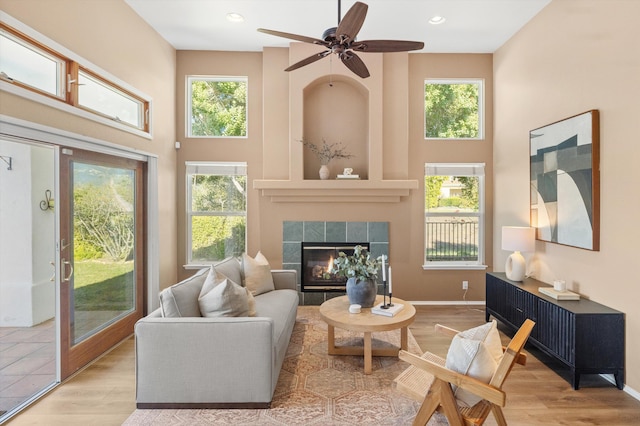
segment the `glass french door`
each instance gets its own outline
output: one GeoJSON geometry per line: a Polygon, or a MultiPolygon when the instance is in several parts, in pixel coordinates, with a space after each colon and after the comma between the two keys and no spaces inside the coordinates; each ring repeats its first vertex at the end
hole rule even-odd
{"type": "Polygon", "coordinates": [[[139,161],[71,148],[60,148],[60,197],[56,202],[60,207],[60,238],[58,245],[60,276],[61,371],[63,380],[132,333],[134,324],[143,314],[145,209],[144,182],[145,164],[139,161]]]}

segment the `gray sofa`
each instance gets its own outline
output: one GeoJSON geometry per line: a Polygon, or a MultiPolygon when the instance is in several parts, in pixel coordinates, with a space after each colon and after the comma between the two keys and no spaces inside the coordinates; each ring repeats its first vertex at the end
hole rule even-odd
{"type": "MultiPolygon", "coordinates": [[[[213,317],[185,316],[178,318],[163,317],[162,307],[138,321],[135,328],[136,362],[136,402],[138,408],[269,408],[295,322],[299,298],[296,289],[296,272],[292,270],[271,270],[275,289],[255,296],[256,317],[213,317]]],[[[231,262],[220,266],[225,276],[238,283],[242,280],[240,268],[231,262]]],[[[196,280],[201,287],[209,268],[200,271],[187,280],[196,280]]],[[[191,288],[197,288],[197,284],[191,281],[191,288]]]]}

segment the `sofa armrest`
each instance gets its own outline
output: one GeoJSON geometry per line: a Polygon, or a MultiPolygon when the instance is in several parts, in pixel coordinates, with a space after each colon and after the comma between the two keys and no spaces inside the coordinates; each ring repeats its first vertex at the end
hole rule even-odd
{"type": "Polygon", "coordinates": [[[271,270],[273,278],[274,284],[276,290],[284,289],[288,289],[297,290],[297,271],[288,269],[286,270],[271,270]]]}
{"type": "Polygon", "coordinates": [[[135,326],[136,350],[136,399],[138,404],[194,403],[232,403],[237,401],[262,403],[271,401],[272,394],[273,356],[273,320],[265,317],[217,318],[153,318],[146,317],[138,321],[135,326]]]}

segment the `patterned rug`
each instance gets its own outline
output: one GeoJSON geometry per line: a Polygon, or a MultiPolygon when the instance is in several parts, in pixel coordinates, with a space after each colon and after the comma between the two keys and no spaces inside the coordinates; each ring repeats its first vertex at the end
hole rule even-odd
{"type": "MultiPolygon", "coordinates": [[[[327,356],[327,325],[320,319],[318,307],[300,306],[297,319],[270,409],[154,409],[137,410],[123,423],[128,426],[151,425],[321,425],[407,425],[411,423],[419,407],[418,403],[399,393],[393,386],[393,379],[409,366],[395,357],[374,357],[370,376],[363,373],[364,364],[362,356],[327,356]]],[[[399,346],[400,332],[396,331],[373,333],[373,347],[399,346]]],[[[363,345],[362,333],[353,333],[336,328],[336,345],[363,345]]],[[[409,351],[416,354],[423,353],[409,331],[409,351]]],[[[446,424],[446,420],[434,417],[428,425],[446,424]]]]}

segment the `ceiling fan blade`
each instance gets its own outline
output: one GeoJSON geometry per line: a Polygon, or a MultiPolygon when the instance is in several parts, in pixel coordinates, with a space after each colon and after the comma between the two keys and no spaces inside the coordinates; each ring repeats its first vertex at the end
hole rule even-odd
{"type": "Polygon", "coordinates": [[[292,71],[299,68],[317,61],[325,57],[329,54],[331,53],[331,52],[327,50],[327,51],[320,52],[304,59],[292,65],[285,69],[285,71],[292,71]]]}
{"type": "Polygon", "coordinates": [[[276,36],[295,40],[308,43],[317,44],[325,46],[328,44],[323,40],[305,36],[289,33],[278,31],[261,28],[258,28],[257,31],[268,34],[276,36]]]}
{"type": "Polygon", "coordinates": [[[398,52],[416,50],[420,50],[424,48],[424,43],[422,42],[398,40],[366,40],[352,43],[351,48],[356,51],[361,52],[369,52],[373,53],[384,52],[398,52]]]}
{"type": "Polygon", "coordinates": [[[347,51],[341,54],[340,53],[340,58],[347,68],[348,68],[357,75],[362,78],[366,78],[370,76],[369,72],[366,66],[359,56],[352,52],[347,51]]]}
{"type": "Polygon", "coordinates": [[[366,4],[357,1],[349,10],[339,24],[336,31],[336,37],[345,37],[351,41],[355,40],[357,34],[360,30],[362,26],[366,16],[368,8],[366,4]]]}

